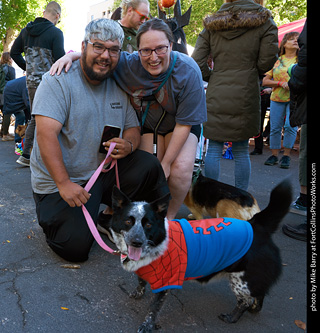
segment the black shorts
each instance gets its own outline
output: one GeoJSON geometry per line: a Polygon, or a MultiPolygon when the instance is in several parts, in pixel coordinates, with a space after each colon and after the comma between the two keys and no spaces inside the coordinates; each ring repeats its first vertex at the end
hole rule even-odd
{"type": "MultiPolygon", "coordinates": [[[[79,262],[87,260],[89,252],[94,240],[82,211],[81,207],[71,207],[63,200],[58,192],[50,194],[38,194],[34,193],[34,197],[38,221],[46,236],[46,241],[53,251],[66,260],[74,262],[79,262]]],[[[137,150],[123,159],[118,160],[118,165],[120,184],[121,190],[131,199],[137,201],[146,201],[150,202],[167,194],[169,191],[165,177],[160,163],[156,157],[146,152],[137,150]]],[[[114,167],[110,172],[100,174],[90,191],[91,196],[86,205],[85,205],[95,223],[98,216],[100,204],[112,205],[111,198],[112,189],[116,182],[114,167]]]]}
{"type": "MultiPolygon", "coordinates": [[[[191,128],[190,133],[194,134],[197,138],[199,142],[199,140],[201,133],[201,125],[193,125],[191,128]]],[[[154,133],[154,131],[148,128],[144,127],[143,128],[143,134],[150,133],[154,133]]],[[[168,134],[173,132],[173,129],[167,132],[168,133],[158,134],[164,136],[168,134]]]]}

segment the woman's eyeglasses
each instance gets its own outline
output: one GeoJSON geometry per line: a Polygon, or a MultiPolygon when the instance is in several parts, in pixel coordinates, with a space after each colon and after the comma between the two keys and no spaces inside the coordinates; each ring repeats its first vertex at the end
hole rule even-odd
{"type": "Polygon", "coordinates": [[[120,48],[116,47],[114,47],[108,48],[98,43],[93,43],[90,41],[87,42],[93,46],[93,51],[98,54],[103,54],[107,49],[110,56],[111,57],[117,57],[119,54],[121,50],[120,48]]]}
{"type": "Polygon", "coordinates": [[[149,19],[149,17],[142,14],[137,10],[133,8],[133,9],[140,17],[140,21],[145,21],[143,20],[148,21],[149,19]]]}
{"type": "Polygon", "coordinates": [[[167,53],[169,46],[161,46],[154,49],[147,49],[149,48],[141,49],[139,51],[140,55],[144,57],[151,56],[152,52],[154,52],[158,55],[162,55],[167,53]]]}

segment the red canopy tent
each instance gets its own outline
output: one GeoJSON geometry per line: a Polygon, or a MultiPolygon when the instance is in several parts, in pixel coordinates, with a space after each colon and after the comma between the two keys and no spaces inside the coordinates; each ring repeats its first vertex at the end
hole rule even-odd
{"type": "Polygon", "coordinates": [[[278,27],[278,34],[279,44],[280,44],[283,38],[283,37],[286,33],[296,31],[300,33],[303,29],[306,19],[307,18],[304,18],[287,24],[282,25],[278,27]]]}

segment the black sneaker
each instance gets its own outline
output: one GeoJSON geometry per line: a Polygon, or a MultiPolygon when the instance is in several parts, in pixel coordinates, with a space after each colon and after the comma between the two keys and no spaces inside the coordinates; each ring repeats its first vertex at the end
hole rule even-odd
{"type": "Polygon", "coordinates": [[[249,154],[252,155],[261,155],[262,154],[262,150],[257,148],[256,148],[249,154]]]}
{"type": "Polygon", "coordinates": [[[305,206],[304,205],[300,197],[300,195],[290,206],[290,212],[293,213],[305,216],[307,216],[307,207],[305,206]]]}
{"type": "Polygon", "coordinates": [[[278,157],[274,155],[271,155],[265,162],[264,164],[267,165],[274,166],[272,165],[278,164],[278,157]]]}
{"type": "Polygon", "coordinates": [[[102,233],[107,235],[109,239],[112,243],[115,243],[113,239],[112,234],[110,230],[110,224],[112,216],[111,214],[103,214],[103,211],[101,211],[98,216],[97,223],[97,227],[98,231],[102,233]]]}
{"type": "Polygon", "coordinates": [[[289,156],[284,155],[281,159],[280,162],[280,168],[283,168],[288,169],[290,167],[290,163],[291,159],[289,156]]]}
{"type": "Polygon", "coordinates": [[[288,224],[283,225],[282,230],[284,234],[292,238],[303,241],[307,241],[307,223],[303,223],[295,227],[288,224]]]}

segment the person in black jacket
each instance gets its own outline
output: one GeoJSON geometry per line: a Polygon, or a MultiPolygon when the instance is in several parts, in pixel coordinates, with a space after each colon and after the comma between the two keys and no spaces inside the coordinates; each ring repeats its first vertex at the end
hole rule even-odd
{"type": "MultiPolygon", "coordinates": [[[[22,30],[12,46],[10,54],[12,58],[21,69],[26,70],[26,78],[31,111],[35,92],[41,81],[43,74],[48,71],[53,63],[65,54],[64,47],[64,39],[62,31],[55,26],[59,22],[61,15],[61,7],[57,2],[51,1],[47,5],[42,17],[38,17],[33,21],[28,23],[26,27],[22,30]],[[23,52],[25,55],[25,60],[22,56],[23,52]]],[[[33,143],[35,123],[34,117],[32,117],[26,132],[26,140],[23,155],[18,158],[17,163],[28,167],[30,163],[30,153],[33,143]]]]}
{"type": "MultiPolygon", "coordinates": [[[[291,77],[288,83],[290,90],[290,126],[301,126],[300,138],[299,161],[299,173],[300,195],[291,206],[290,211],[296,213],[307,216],[307,77],[307,20],[299,37],[298,42],[300,48],[298,56],[298,63],[289,68],[289,74],[291,77]]],[[[305,241],[307,240],[307,224],[306,222],[296,226],[292,226],[288,224],[285,224],[282,229],[287,236],[300,240],[305,241]]]]}

